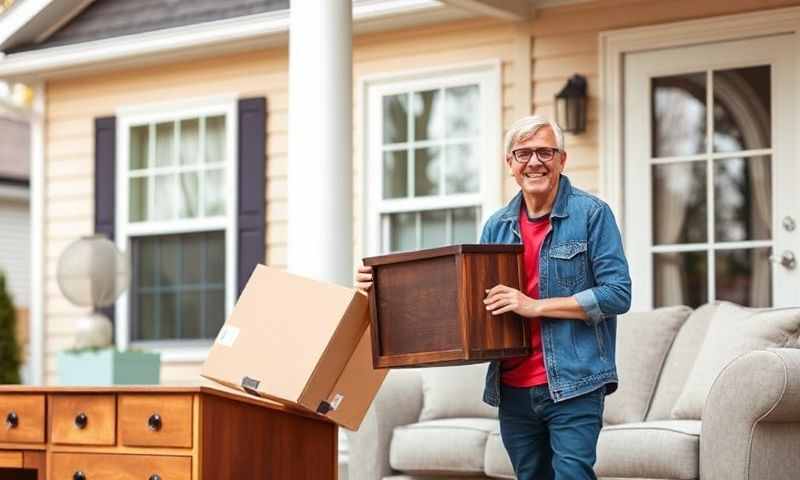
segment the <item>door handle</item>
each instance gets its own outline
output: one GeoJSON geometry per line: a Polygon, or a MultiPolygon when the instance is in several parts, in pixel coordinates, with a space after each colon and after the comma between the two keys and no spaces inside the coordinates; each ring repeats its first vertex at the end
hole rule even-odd
{"type": "Polygon", "coordinates": [[[789,250],[785,250],[781,256],[772,255],[768,258],[772,263],[779,264],[789,270],[795,269],[797,265],[797,260],[793,252],[789,250]]]}

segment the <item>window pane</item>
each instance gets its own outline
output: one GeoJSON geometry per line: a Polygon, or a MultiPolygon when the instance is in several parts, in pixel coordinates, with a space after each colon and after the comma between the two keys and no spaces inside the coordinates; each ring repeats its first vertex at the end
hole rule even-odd
{"type": "Polygon", "coordinates": [[[148,202],[148,177],[137,177],[130,179],[130,198],[129,213],[130,221],[135,222],[147,220],[148,214],[147,208],[148,202]]]}
{"type": "Polygon", "coordinates": [[[466,193],[477,193],[480,189],[480,174],[476,148],[474,144],[470,143],[447,146],[445,179],[446,185],[445,194],[466,193]]]}
{"type": "Polygon", "coordinates": [[[437,139],[443,137],[443,107],[440,89],[413,93],[412,101],[414,118],[414,140],[418,141],[422,140],[437,139]]]}
{"type": "Polygon", "coordinates": [[[157,339],[157,321],[155,307],[155,294],[144,293],[137,296],[138,300],[135,310],[134,318],[136,319],[134,333],[134,339],[141,340],[150,340],[157,339]]]}
{"type": "Polygon", "coordinates": [[[445,90],[446,100],[446,135],[450,138],[473,138],[479,136],[479,132],[481,116],[480,117],[479,88],[476,84],[466,86],[450,88],[445,90]]]}
{"type": "Polygon", "coordinates": [[[652,91],[652,157],[668,157],[704,153],[706,149],[706,73],[701,73],[654,78],[651,85],[652,91]]]}
{"type": "Polygon", "coordinates": [[[415,150],[415,190],[414,192],[417,197],[423,196],[436,195],[440,193],[439,185],[441,174],[441,148],[436,147],[415,150]]]}
{"type": "Polygon", "coordinates": [[[225,214],[225,200],[224,177],[224,170],[218,169],[206,171],[205,200],[205,216],[216,216],[225,214]]]}
{"type": "Polygon", "coordinates": [[[417,248],[416,239],[416,213],[389,214],[390,230],[390,251],[401,251],[414,250],[417,248]]]}
{"type": "Polygon", "coordinates": [[[683,163],[653,165],[653,177],[652,222],[654,244],[701,243],[707,241],[706,162],[687,162],[683,163]]]}
{"type": "Polygon", "coordinates": [[[771,177],[771,165],[769,155],[745,159],[739,158],[715,160],[714,167],[715,205],[715,223],[716,241],[767,240],[771,238],[772,200],[771,177]]]}
{"type": "Polygon", "coordinates": [[[149,140],[149,126],[145,125],[143,126],[132,127],[130,130],[129,147],[129,161],[131,170],[148,168],[149,140]]]}
{"type": "Polygon", "coordinates": [[[178,321],[177,314],[177,295],[174,293],[161,293],[159,296],[159,324],[157,325],[158,339],[177,339],[177,325],[178,321]]]}
{"type": "Polygon", "coordinates": [[[408,168],[407,151],[398,151],[384,152],[383,157],[383,199],[398,198],[408,197],[408,168]]]}
{"type": "Polygon", "coordinates": [[[225,116],[206,117],[206,156],[205,154],[206,163],[217,163],[224,162],[226,157],[225,154],[225,116]]]}
{"type": "Polygon", "coordinates": [[[181,263],[182,267],[181,278],[182,285],[202,285],[204,282],[203,276],[205,264],[205,243],[202,238],[207,234],[195,234],[183,235],[181,241],[181,263]]]}
{"type": "Polygon", "coordinates": [[[166,166],[174,164],[174,122],[156,124],[156,166],[166,166]]]}
{"type": "Polygon", "coordinates": [[[730,301],[744,306],[757,307],[770,307],[772,295],[770,248],[757,248],[753,249],[717,250],[715,254],[715,269],[716,299],[730,301]]]}
{"type": "Polygon", "coordinates": [[[421,213],[422,244],[419,248],[431,248],[445,245],[447,242],[447,210],[437,210],[435,211],[425,211],[421,213]]]}
{"type": "Polygon", "coordinates": [[[401,143],[408,141],[408,94],[399,94],[401,95],[383,96],[383,144],[401,143]]]}
{"type": "Polygon", "coordinates": [[[208,234],[207,247],[207,267],[206,281],[210,284],[224,285],[225,279],[225,239],[224,232],[213,232],[208,234]]]}
{"type": "Polygon", "coordinates": [[[180,262],[181,258],[180,237],[175,235],[162,238],[159,243],[159,262],[157,266],[159,273],[158,282],[158,286],[163,287],[174,287],[181,284],[180,277],[180,262]]]}
{"type": "Polygon", "coordinates": [[[769,148],[771,144],[771,92],[770,65],[715,71],[713,75],[714,105],[714,132],[713,136],[714,150],[718,152],[730,152],[753,149],[769,148]]]}
{"type": "Polygon", "coordinates": [[[667,253],[654,253],[654,299],[655,307],[679,305],[687,305],[694,308],[708,302],[708,267],[707,254],[704,250],[695,252],[667,253]]]}
{"type": "Polygon", "coordinates": [[[199,177],[198,172],[180,173],[179,218],[193,218],[198,216],[199,201],[198,190],[199,177]]]}
{"type": "Polygon", "coordinates": [[[180,129],[180,135],[181,139],[180,148],[180,164],[195,164],[198,162],[199,148],[199,119],[181,120],[180,129]]]}
{"type": "Polygon", "coordinates": [[[179,338],[188,339],[202,338],[202,308],[204,299],[202,293],[196,291],[182,292],[179,297],[180,305],[180,325],[179,338]]]}
{"type": "Polygon", "coordinates": [[[478,239],[477,231],[478,227],[478,208],[476,207],[453,209],[453,244],[472,243],[476,243],[478,239]]]}
{"type": "Polygon", "coordinates": [[[137,286],[144,287],[150,287],[157,284],[157,266],[159,262],[158,255],[158,248],[157,239],[153,239],[149,237],[131,239],[133,254],[133,263],[135,267],[136,277],[134,281],[137,286]]]}
{"type": "Polygon", "coordinates": [[[156,220],[170,220],[175,218],[176,214],[175,203],[177,184],[177,175],[171,174],[165,175],[155,175],[155,188],[154,195],[157,200],[154,206],[154,211],[151,217],[156,220]]]}
{"type": "Polygon", "coordinates": [[[206,304],[205,331],[205,338],[215,338],[220,329],[224,323],[225,319],[225,302],[223,290],[209,290],[205,299],[206,304]]]}

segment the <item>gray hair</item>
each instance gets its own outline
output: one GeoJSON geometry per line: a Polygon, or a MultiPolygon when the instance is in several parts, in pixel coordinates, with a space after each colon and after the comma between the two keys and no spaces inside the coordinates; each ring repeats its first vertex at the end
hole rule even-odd
{"type": "Polygon", "coordinates": [[[561,150],[565,149],[563,132],[555,122],[542,115],[533,115],[531,116],[526,116],[514,122],[505,134],[504,141],[504,150],[506,155],[509,155],[514,144],[521,139],[532,135],[541,128],[548,125],[552,130],[556,139],[556,146],[561,150]]]}

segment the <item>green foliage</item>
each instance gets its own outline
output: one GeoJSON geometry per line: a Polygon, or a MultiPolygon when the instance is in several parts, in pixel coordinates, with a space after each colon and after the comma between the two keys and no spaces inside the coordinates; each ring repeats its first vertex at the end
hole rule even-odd
{"type": "Polygon", "coordinates": [[[20,355],[19,348],[16,337],[16,312],[9,293],[6,288],[6,280],[4,274],[0,271],[0,384],[16,384],[20,383],[19,371],[20,367],[20,355]]]}

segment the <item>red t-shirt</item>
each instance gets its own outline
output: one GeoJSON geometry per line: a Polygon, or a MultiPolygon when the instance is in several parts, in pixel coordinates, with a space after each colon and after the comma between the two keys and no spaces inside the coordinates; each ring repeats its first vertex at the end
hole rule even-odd
{"type": "MultiPolygon", "coordinates": [[[[507,385],[515,387],[531,387],[548,383],[541,343],[541,336],[540,317],[528,319],[531,335],[532,354],[526,357],[503,360],[502,365],[502,382],[507,385]]],[[[544,239],[550,229],[550,222],[549,215],[534,219],[528,219],[527,211],[523,202],[520,212],[519,223],[524,249],[523,257],[524,261],[524,293],[528,296],[535,299],[539,299],[539,260],[540,250],[544,239]]]]}

